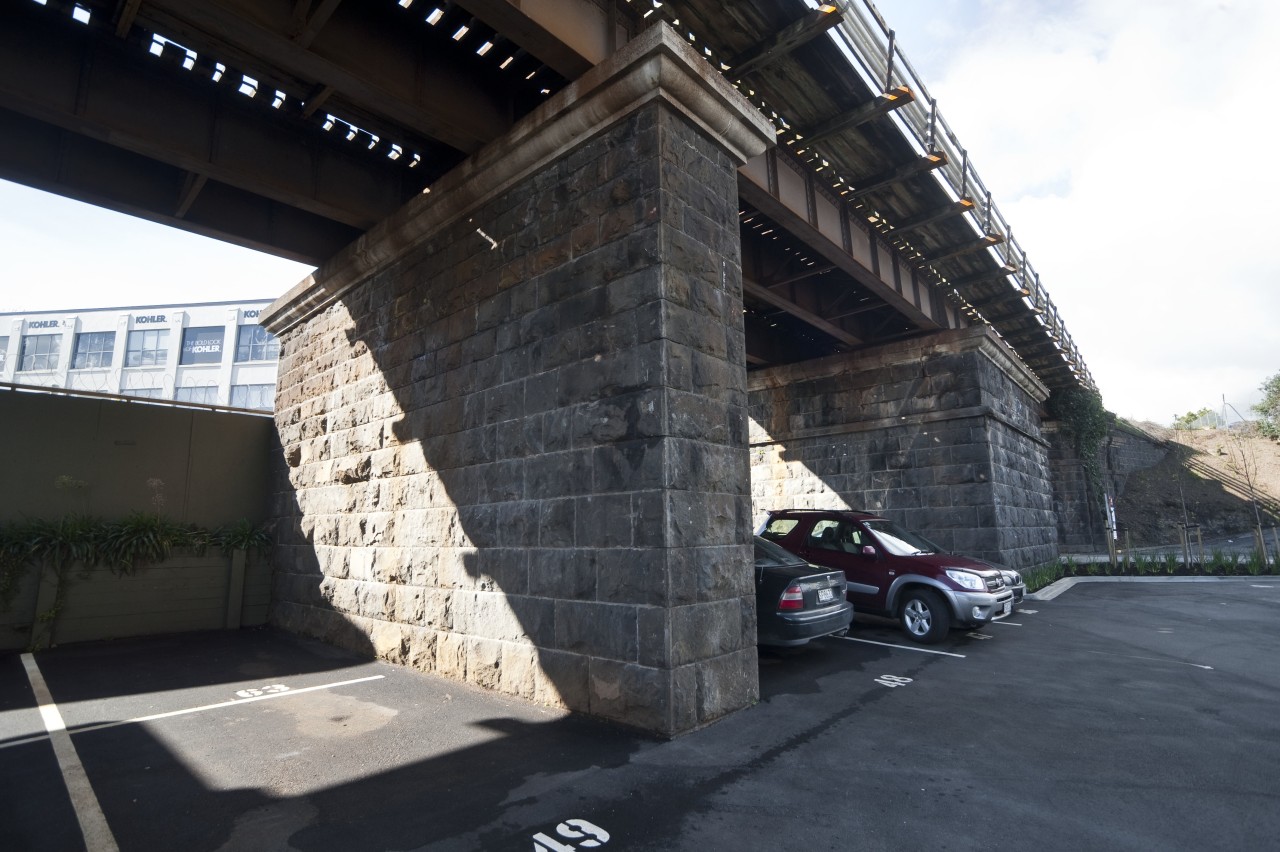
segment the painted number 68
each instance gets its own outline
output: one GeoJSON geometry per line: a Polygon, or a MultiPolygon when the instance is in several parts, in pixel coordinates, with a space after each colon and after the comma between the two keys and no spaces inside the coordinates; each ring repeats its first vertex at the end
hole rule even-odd
{"type": "Polygon", "coordinates": [[[557,825],[555,831],[561,838],[578,842],[577,846],[564,843],[541,832],[533,835],[534,852],[575,852],[579,849],[599,848],[609,841],[610,835],[603,829],[585,820],[579,819],[569,819],[557,825]]]}

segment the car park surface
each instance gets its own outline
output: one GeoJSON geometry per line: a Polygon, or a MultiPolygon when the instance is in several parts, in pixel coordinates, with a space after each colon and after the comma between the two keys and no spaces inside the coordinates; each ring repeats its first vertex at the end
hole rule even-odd
{"type": "MultiPolygon", "coordinates": [[[[1279,579],[1244,578],[1195,583],[1080,583],[1051,601],[1028,596],[1018,616],[926,646],[908,644],[891,625],[857,624],[848,638],[823,638],[801,648],[760,651],[761,703],[700,731],[666,742],[352,655],[265,629],[60,648],[34,655],[116,843],[127,850],[689,849],[1209,849],[1272,848],[1280,832],[1276,766],[1280,765],[1279,579]]],[[[57,850],[83,848],[72,803],[19,657],[0,657],[0,849],[57,850]]]]}

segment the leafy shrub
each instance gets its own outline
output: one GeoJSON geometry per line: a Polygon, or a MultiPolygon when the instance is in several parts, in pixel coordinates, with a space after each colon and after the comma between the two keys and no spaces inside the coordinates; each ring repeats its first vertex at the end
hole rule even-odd
{"type": "Polygon", "coordinates": [[[201,555],[210,545],[217,545],[226,554],[238,548],[266,553],[272,544],[268,529],[244,520],[212,531],[192,525],[185,527],[158,514],[139,512],[117,521],[108,521],[81,515],[69,515],[57,520],[42,519],[9,524],[0,529],[0,610],[8,607],[25,572],[45,565],[62,579],[70,566],[79,564],[84,572],[95,566],[105,566],[118,575],[132,573],[137,567],[164,561],[175,548],[187,548],[201,555]]]}

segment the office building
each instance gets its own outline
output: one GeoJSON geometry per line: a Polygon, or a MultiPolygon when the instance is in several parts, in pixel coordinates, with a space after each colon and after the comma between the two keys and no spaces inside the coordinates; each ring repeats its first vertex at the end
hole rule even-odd
{"type": "Polygon", "coordinates": [[[277,339],[257,323],[259,314],[272,300],[265,300],[11,313],[0,313],[0,382],[40,386],[269,411],[273,409],[279,350],[277,339]]]}

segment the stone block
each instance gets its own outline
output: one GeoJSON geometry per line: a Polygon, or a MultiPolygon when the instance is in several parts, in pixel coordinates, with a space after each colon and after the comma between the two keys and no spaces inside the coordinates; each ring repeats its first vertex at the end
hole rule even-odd
{"type": "Polygon", "coordinates": [[[662,734],[674,733],[671,711],[671,676],[669,671],[606,659],[591,659],[589,669],[589,710],[591,714],[662,734]]]}
{"type": "Polygon", "coordinates": [[[679,666],[721,656],[741,649],[742,630],[741,611],[738,598],[732,598],[671,608],[669,612],[671,644],[671,662],[673,666],[679,666]]]}
{"type": "Polygon", "coordinates": [[[406,626],[398,623],[382,621],[372,621],[369,637],[375,656],[389,662],[400,663],[404,661],[409,649],[411,637],[406,626]]]}
{"type": "Polygon", "coordinates": [[[419,671],[431,673],[436,672],[436,653],[437,631],[427,627],[409,627],[406,632],[408,637],[408,646],[406,655],[404,660],[405,664],[419,671]]]}
{"type": "Polygon", "coordinates": [[[578,547],[599,548],[631,547],[633,543],[633,518],[631,493],[598,495],[578,498],[575,502],[575,542],[578,547]]]}
{"type": "Polygon", "coordinates": [[[534,700],[545,705],[564,707],[581,711],[590,711],[590,658],[575,654],[540,648],[537,659],[540,675],[535,684],[534,700]]]}
{"type": "Polygon", "coordinates": [[[666,561],[666,551],[652,548],[615,548],[596,550],[590,553],[590,558],[596,565],[596,598],[602,602],[632,604],[648,606],[665,606],[668,601],[668,577],[666,561]]]}
{"type": "Polygon", "coordinates": [[[596,596],[596,566],[593,552],[570,548],[536,549],[530,556],[529,593],[533,596],[574,600],[593,600],[596,596]]]}
{"type": "Polygon", "coordinates": [[[759,682],[756,674],[758,665],[757,649],[754,645],[692,666],[697,674],[697,715],[699,723],[707,723],[743,707],[756,703],[759,699],[759,682]]]}
{"type": "Polygon", "coordinates": [[[637,612],[635,606],[590,602],[555,600],[554,604],[555,622],[555,648],[600,658],[633,662],[637,657],[637,612]]]}

